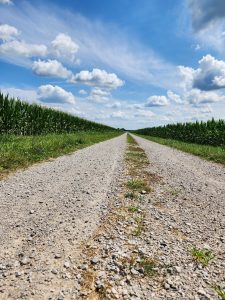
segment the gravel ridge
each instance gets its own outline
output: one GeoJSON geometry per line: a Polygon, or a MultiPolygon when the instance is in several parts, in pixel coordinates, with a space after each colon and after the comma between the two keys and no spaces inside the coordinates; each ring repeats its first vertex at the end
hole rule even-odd
{"type": "Polygon", "coordinates": [[[73,265],[79,253],[81,243],[89,238],[106,212],[108,195],[113,192],[116,177],[123,160],[123,154],[126,142],[125,135],[107,141],[96,144],[68,155],[63,156],[51,161],[35,165],[24,171],[20,171],[5,180],[0,181],[0,217],[1,221],[0,234],[1,239],[0,248],[0,299],[60,299],[60,294],[64,288],[70,295],[68,299],[72,299],[73,289],[75,289],[73,274],[73,265]]]}

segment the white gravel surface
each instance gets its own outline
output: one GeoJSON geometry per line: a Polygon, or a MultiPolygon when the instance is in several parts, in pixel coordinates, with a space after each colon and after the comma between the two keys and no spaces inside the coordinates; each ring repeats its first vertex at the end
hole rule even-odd
{"type": "Polygon", "coordinates": [[[66,299],[73,299],[73,291],[77,289],[73,274],[76,269],[76,259],[80,249],[81,242],[87,240],[97,227],[106,210],[107,204],[107,199],[114,188],[112,181],[117,176],[123,157],[126,141],[125,135],[100,143],[76,152],[45,163],[34,165],[25,171],[21,171],[0,182],[0,299],[66,299]]]}
{"type": "Polygon", "coordinates": [[[135,136],[136,140],[145,151],[150,163],[144,167],[139,168],[138,177],[147,180],[150,192],[141,191],[137,199],[126,198],[127,188],[126,183],[130,179],[129,166],[123,161],[126,138],[124,134],[123,136],[101,143],[46,163],[34,166],[23,172],[19,172],[6,180],[0,182],[0,213],[1,223],[0,232],[1,236],[0,251],[0,299],[47,299],[68,300],[73,299],[98,300],[103,299],[152,300],[222,300],[215,288],[225,287],[225,168],[218,164],[212,163],[182,152],[135,136]],[[207,265],[197,262],[192,254],[193,247],[210,251],[214,255],[207,265]],[[153,268],[149,265],[150,273],[147,277],[144,265],[143,260],[153,263],[153,268]],[[128,210],[131,205],[139,208],[134,214],[128,210]],[[134,234],[138,228],[140,220],[142,220],[140,234],[134,234]]]}
{"type": "Polygon", "coordinates": [[[111,200],[111,209],[99,229],[86,246],[81,256],[81,264],[79,276],[81,288],[80,299],[91,300],[109,299],[146,300],[216,300],[223,299],[219,294],[225,286],[225,235],[224,184],[225,180],[224,167],[205,161],[193,156],[149,141],[135,136],[151,162],[144,167],[136,168],[139,172],[133,175],[129,171],[129,163],[124,165],[123,171],[119,179],[120,185],[117,193],[111,200]],[[127,181],[132,177],[147,180],[150,192],[143,191],[134,199],[125,196],[127,192],[127,181]],[[192,252],[194,247],[206,253],[210,253],[210,261],[205,264],[195,258],[192,252]],[[135,213],[128,209],[132,207],[138,208],[135,213]],[[99,294],[103,295],[102,299],[99,294]]]}
{"type": "Polygon", "coordinates": [[[149,244],[148,249],[153,256],[157,256],[160,260],[176,269],[171,271],[166,280],[163,289],[159,291],[152,289],[151,299],[220,299],[215,291],[215,286],[225,287],[225,167],[221,165],[206,161],[197,157],[147,140],[139,137],[134,138],[145,151],[149,159],[150,163],[148,170],[151,173],[161,176],[161,182],[154,186],[154,191],[149,199],[149,205],[145,208],[148,213],[146,218],[149,222],[149,231],[146,235],[146,240],[149,244]],[[216,257],[205,267],[194,262],[191,249],[195,246],[201,249],[210,249],[216,257]]]}

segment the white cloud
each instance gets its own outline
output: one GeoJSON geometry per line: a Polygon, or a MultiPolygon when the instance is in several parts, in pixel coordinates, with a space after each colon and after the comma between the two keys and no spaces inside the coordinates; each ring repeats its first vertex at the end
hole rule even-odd
{"type": "Polygon", "coordinates": [[[147,110],[149,111],[144,110],[140,110],[134,114],[135,117],[140,118],[146,118],[148,119],[153,117],[154,116],[156,115],[151,111],[147,110]]]}
{"type": "Polygon", "coordinates": [[[84,90],[84,89],[80,89],[82,90],[79,90],[79,94],[82,95],[87,95],[87,91],[84,90]]]}
{"type": "Polygon", "coordinates": [[[174,92],[169,90],[168,92],[167,90],[167,95],[168,99],[176,103],[176,104],[180,104],[184,102],[182,100],[180,96],[180,95],[175,94],[174,92]]]}
{"type": "Polygon", "coordinates": [[[40,56],[42,57],[47,55],[47,47],[44,45],[33,44],[29,44],[23,41],[14,40],[1,44],[0,47],[0,53],[7,56],[7,57],[12,56],[12,57],[16,56],[33,57],[40,56]]]}
{"type": "Polygon", "coordinates": [[[60,103],[75,104],[75,99],[74,95],[70,92],[65,91],[64,89],[58,86],[48,85],[43,85],[39,87],[38,92],[38,98],[41,102],[48,103],[60,103]]]}
{"type": "Polygon", "coordinates": [[[117,109],[115,108],[120,108],[121,107],[121,103],[118,101],[117,101],[110,103],[106,104],[106,107],[108,108],[117,109]]]}
{"type": "Polygon", "coordinates": [[[213,111],[212,107],[209,105],[201,107],[200,112],[200,113],[205,114],[211,114],[213,111]]]}
{"type": "Polygon", "coordinates": [[[187,102],[196,106],[197,105],[212,103],[223,101],[225,101],[225,95],[219,93],[214,91],[201,91],[197,89],[192,89],[184,95],[185,98],[187,102]]]}
{"type": "Polygon", "coordinates": [[[124,81],[118,78],[116,74],[112,73],[108,73],[104,70],[97,69],[93,69],[93,71],[87,71],[85,70],[80,72],[73,76],[71,80],[71,82],[84,84],[98,87],[108,89],[115,89],[124,85],[124,81]]]}
{"type": "Polygon", "coordinates": [[[87,99],[97,103],[104,103],[108,101],[110,96],[112,95],[107,91],[106,91],[96,87],[92,89],[89,97],[87,97],[87,99]]]}
{"type": "Polygon", "coordinates": [[[52,41],[51,45],[52,44],[54,51],[59,58],[67,58],[74,62],[75,62],[75,55],[78,51],[79,50],[79,46],[74,42],[70,36],[63,33],[61,33],[56,36],[56,38],[52,41]]]}
{"type": "Polygon", "coordinates": [[[191,89],[193,85],[193,79],[195,70],[193,68],[182,66],[177,66],[178,72],[181,78],[180,77],[179,87],[183,90],[185,91],[191,89]]]}
{"type": "Polygon", "coordinates": [[[181,76],[183,80],[179,85],[186,90],[193,88],[191,87],[196,88],[203,91],[207,91],[225,88],[225,61],[216,59],[211,55],[208,54],[202,58],[199,62],[199,69],[194,69],[189,67],[179,66],[178,68],[181,76]]]}
{"type": "Polygon", "coordinates": [[[0,4],[6,4],[11,5],[14,3],[10,0],[0,0],[0,4]]]}
{"type": "Polygon", "coordinates": [[[159,96],[153,95],[155,96],[150,96],[147,100],[147,101],[145,105],[147,107],[162,106],[167,106],[169,103],[169,101],[167,97],[165,96],[159,96]]]}
{"type": "Polygon", "coordinates": [[[72,72],[70,71],[62,65],[59,61],[55,60],[50,60],[50,59],[46,61],[39,60],[34,62],[32,67],[32,71],[37,75],[42,76],[49,76],[67,79],[68,78],[72,76],[72,72]]]}
{"type": "Polygon", "coordinates": [[[109,114],[109,118],[123,119],[127,119],[128,117],[127,113],[123,111],[115,111],[117,112],[113,112],[110,116],[109,114]]]}
{"type": "Polygon", "coordinates": [[[17,28],[14,27],[7,24],[3,24],[1,25],[0,26],[0,39],[2,39],[4,41],[8,41],[14,38],[20,34],[17,28]]]}
{"type": "Polygon", "coordinates": [[[137,110],[140,109],[144,109],[142,108],[146,105],[135,103],[133,104],[129,104],[128,103],[127,108],[131,109],[135,109],[137,110]]]}

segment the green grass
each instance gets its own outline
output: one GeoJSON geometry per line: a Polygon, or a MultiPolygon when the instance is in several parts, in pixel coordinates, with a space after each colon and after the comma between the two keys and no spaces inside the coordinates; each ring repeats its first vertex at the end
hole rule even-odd
{"type": "Polygon", "coordinates": [[[225,287],[217,286],[216,285],[215,290],[220,298],[223,300],[225,300],[225,287]]]}
{"type": "Polygon", "coordinates": [[[131,199],[131,200],[139,198],[138,197],[138,195],[136,193],[132,192],[126,192],[125,194],[125,198],[127,198],[131,199]]]}
{"type": "Polygon", "coordinates": [[[117,136],[121,134],[117,132],[105,132],[101,133],[97,132],[79,132],[81,133],[67,134],[52,134],[37,136],[24,136],[4,135],[0,135],[0,176],[4,176],[6,174],[19,168],[23,168],[28,166],[34,163],[46,160],[51,158],[55,158],[61,155],[67,154],[77,150],[91,145],[117,136]]]}
{"type": "Polygon", "coordinates": [[[193,247],[191,251],[191,253],[196,262],[200,263],[204,266],[207,266],[212,259],[214,259],[215,256],[211,250],[207,249],[201,249],[194,247],[193,247]]]}
{"type": "Polygon", "coordinates": [[[128,180],[127,185],[127,187],[133,190],[138,190],[142,188],[146,187],[146,183],[142,180],[136,179],[130,179],[132,180],[128,180]]]}
{"type": "Polygon", "coordinates": [[[137,227],[135,229],[133,233],[134,236],[140,236],[145,229],[144,222],[144,216],[142,215],[141,217],[137,217],[134,219],[136,223],[137,227]]]}
{"type": "Polygon", "coordinates": [[[148,276],[153,276],[157,274],[157,266],[156,262],[152,259],[146,258],[142,258],[140,264],[142,268],[143,266],[144,274],[148,276]]]}
{"type": "Polygon", "coordinates": [[[170,139],[165,139],[157,137],[146,136],[140,135],[142,137],[157,143],[172,147],[182,151],[196,155],[208,160],[215,161],[215,162],[225,164],[225,148],[212,146],[203,145],[188,143],[170,139]]]}
{"type": "Polygon", "coordinates": [[[128,206],[128,211],[132,213],[138,212],[140,208],[137,206],[130,206],[129,208],[128,206]]]}

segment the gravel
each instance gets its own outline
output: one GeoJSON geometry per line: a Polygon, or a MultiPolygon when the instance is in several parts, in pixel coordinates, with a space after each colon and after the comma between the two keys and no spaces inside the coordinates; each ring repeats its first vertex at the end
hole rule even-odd
{"type": "Polygon", "coordinates": [[[145,151],[150,163],[138,171],[139,178],[147,180],[149,191],[141,190],[137,199],[131,199],[125,196],[128,191],[125,183],[131,179],[127,164],[123,159],[125,147],[125,135],[93,146],[56,160],[35,166],[24,172],[20,172],[6,180],[0,182],[0,216],[2,220],[0,254],[0,299],[74,299],[97,300],[101,299],[156,300],[219,300],[216,286],[225,287],[225,209],[224,205],[225,195],[225,168],[221,165],[205,161],[197,157],[146,140],[139,137],[134,137],[145,151]],[[193,247],[210,251],[212,258],[207,265],[203,265],[192,256],[193,247]],[[128,210],[130,206],[139,207],[135,213],[128,210]]]}
{"type": "Polygon", "coordinates": [[[192,299],[196,300],[211,299],[220,299],[215,291],[214,287],[219,285],[225,288],[225,204],[225,170],[224,166],[214,163],[206,161],[197,157],[144,139],[139,137],[134,137],[140,146],[145,150],[150,162],[148,169],[149,174],[160,176],[161,180],[156,184],[146,207],[149,232],[146,235],[146,240],[150,245],[149,250],[153,256],[158,256],[160,260],[167,264],[172,266],[165,285],[166,290],[158,291],[156,299],[192,299]],[[191,250],[194,246],[200,249],[210,249],[215,257],[206,267],[195,263],[191,254],[191,250]]]}
{"type": "MultiPolygon", "coordinates": [[[[74,299],[79,287],[76,277],[79,272],[78,267],[79,263],[78,258],[82,249],[81,245],[89,239],[106,213],[108,200],[116,188],[115,180],[119,173],[126,142],[126,135],[122,136],[100,143],[68,155],[43,163],[35,165],[24,171],[20,171],[5,180],[0,181],[0,218],[1,222],[0,233],[1,240],[0,245],[0,299],[74,299]]],[[[95,259],[91,262],[95,265],[99,262],[95,259]]]]}
{"type": "Polygon", "coordinates": [[[224,167],[200,159],[191,155],[135,137],[148,156],[150,163],[147,167],[143,169],[142,177],[149,181],[151,193],[139,193],[139,199],[132,200],[124,196],[127,192],[125,183],[131,178],[125,164],[121,175],[118,179],[119,187],[117,193],[111,200],[111,207],[107,216],[93,236],[86,245],[80,257],[81,264],[85,264],[86,268],[81,270],[80,275],[80,299],[101,299],[98,294],[104,294],[103,299],[178,300],[216,300],[221,299],[216,291],[216,286],[225,287],[225,265],[224,222],[225,218],[224,205],[224,167]],[[210,250],[213,255],[208,264],[204,265],[193,257],[192,252],[193,247],[206,250],[210,250]],[[127,208],[131,205],[137,205],[141,208],[135,214],[129,212],[127,208]],[[142,231],[135,235],[137,223],[143,216],[142,231]],[[93,265],[93,259],[98,263],[93,265]]]}

